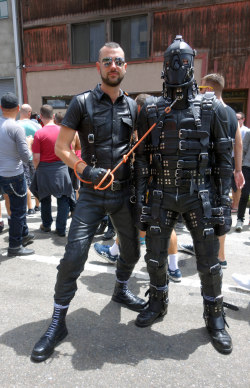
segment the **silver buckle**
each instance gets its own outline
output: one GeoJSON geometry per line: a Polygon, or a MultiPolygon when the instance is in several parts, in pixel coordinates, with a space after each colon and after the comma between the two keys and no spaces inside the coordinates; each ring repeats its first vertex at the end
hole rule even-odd
{"type": "Polygon", "coordinates": [[[179,143],[179,150],[183,151],[187,149],[186,148],[182,148],[182,144],[185,142],[181,140],[179,143]]]}
{"type": "Polygon", "coordinates": [[[198,198],[201,198],[201,194],[204,193],[204,194],[207,193],[208,195],[209,191],[207,190],[200,190],[198,193],[198,198]]]}
{"type": "Polygon", "coordinates": [[[156,192],[156,194],[157,198],[159,193],[160,194],[160,198],[163,198],[163,194],[161,190],[153,190],[153,197],[156,192]]]}
{"type": "Polygon", "coordinates": [[[200,153],[198,159],[201,160],[201,156],[204,155],[208,156],[208,153],[200,153]]]}
{"type": "Polygon", "coordinates": [[[119,181],[113,181],[111,184],[111,191],[115,191],[120,190],[120,187],[117,187],[121,184],[120,183],[119,181]]]}
{"type": "Polygon", "coordinates": [[[185,139],[185,137],[182,137],[183,133],[183,129],[180,129],[179,132],[179,138],[181,139],[185,139]]]}
{"type": "Polygon", "coordinates": [[[179,172],[183,171],[180,169],[176,169],[175,172],[175,177],[177,178],[181,178],[181,175],[180,177],[179,172]]]}
{"type": "Polygon", "coordinates": [[[178,160],[177,163],[177,168],[182,168],[182,165],[181,167],[180,163],[185,161],[182,160],[178,160]]]}
{"type": "Polygon", "coordinates": [[[177,183],[179,182],[178,181],[182,180],[180,178],[176,178],[175,181],[175,186],[179,187],[181,185],[177,183]]]}

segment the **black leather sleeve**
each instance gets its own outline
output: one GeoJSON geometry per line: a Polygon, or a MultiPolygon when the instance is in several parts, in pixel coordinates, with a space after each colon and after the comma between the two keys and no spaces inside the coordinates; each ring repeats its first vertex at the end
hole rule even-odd
{"type": "MultiPolygon", "coordinates": [[[[141,209],[146,203],[146,198],[148,183],[150,175],[150,155],[148,151],[148,147],[150,139],[150,135],[142,141],[136,150],[135,154],[134,171],[135,186],[136,204],[136,226],[141,230],[146,230],[146,225],[140,222],[141,209]]],[[[145,134],[148,129],[146,109],[145,104],[140,113],[137,121],[137,125],[138,139],[140,140],[143,135],[145,134]]]]}
{"type": "Polygon", "coordinates": [[[78,95],[74,97],[73,97],[67,110],[62,122],[62,125],[66,126],[75,130],[78,130],[82,119],[84,114],[83,109],[84,104],[81,104],[79,95],[78,95]]]}
{"type": "Polygon", "coordinates": [[[230,201],[229,194],[231,186],[231,178],[233,170],[232,167],[232,140],[229,135],[229,126],[227,113],[225,108],[222,103],[216,100],[213,107],[213,115],[211,123],[212,156],[212,174],[214,185],[214,192],[215,206],[220,206],[223,208],[225,221],[224,225],[217,225],[214,232],[218,235],[222,235],[228,232],[231,226],[231,220],[230,201]]]}

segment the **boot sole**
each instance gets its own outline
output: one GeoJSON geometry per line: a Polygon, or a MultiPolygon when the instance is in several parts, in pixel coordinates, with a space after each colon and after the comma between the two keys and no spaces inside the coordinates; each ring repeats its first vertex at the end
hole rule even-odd
{"type": "Polygon", "coordinates": [[[40,355],[32,355],[31,353],[31,361],[35,362],[37,363],[42,362],[49,358],[53,353],[55,348],[68,334],[68,330],[66,328],[66,332],[63,333],[59,338],[53,349],[52,348],[50,352],[39,356],[40,355]]]}
{"type": "MultiPolygon", "coordinates": [[[[112,296],[112,300],[117,303],[121,304],[122,306],[126,307],[131,310],[134,311],[138,312],[142,312],[144,309],[144,307],[140,308],[136,308],[132,305],[129,305],[119,299],[114,296],[112,296]]],[[[146,306],[146,301],[145,304],[146,306]]]]}

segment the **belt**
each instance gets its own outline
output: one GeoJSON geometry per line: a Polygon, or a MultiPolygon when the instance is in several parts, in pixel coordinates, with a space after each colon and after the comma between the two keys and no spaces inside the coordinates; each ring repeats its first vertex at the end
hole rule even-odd
{"type": "Polygon", "coordinates": [[[126,187],[128,187],[131,181],[132,180],[125,180],[121,181],[117,180],[114,180],[111,185],[110,188],[111,191],[119,191],[125,188],[126,187]]]}
{"type": "MultiPolygon", "coordinates": [[[[182,179],[178,177],[174,179],[172,178],[158,178],[157,176],[156,180],[156,184],[159,185],[167,186],[172,187],[179,187],[183,186],[188,187],[191,185],[191,179],[182,179]]],[[[204,178],[200,178],[196,180],[195,181],[195,185],[196,183],[199,185],[204,184],[204,178]]]]}
{"type": "MultiPolygon", "coordinates": [[[[114,180],[111,185],[106,189],[108,190],[115,191],[119,191],[124,189],[125,188],[130,186],[131,180],[129,179],[121,181],[117,180],[114,180]]],[[[81,187],[88,188],[89,188],[93,189],[93,184],[88,184],[81,182],[81,187]]]]}

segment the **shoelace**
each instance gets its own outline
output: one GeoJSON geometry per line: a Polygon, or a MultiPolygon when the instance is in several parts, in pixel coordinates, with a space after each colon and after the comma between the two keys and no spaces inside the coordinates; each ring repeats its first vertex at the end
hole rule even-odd
{"type": "Polygon", "coordinates": [[[52,322],[51,323],[46,333],[45,334],[46,337],[50,337],[53,333],[59,321],[61,309],[55,309],[53,316],[52,322]]]}

